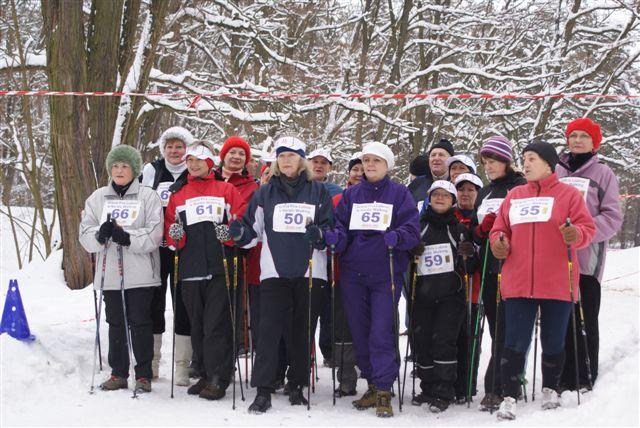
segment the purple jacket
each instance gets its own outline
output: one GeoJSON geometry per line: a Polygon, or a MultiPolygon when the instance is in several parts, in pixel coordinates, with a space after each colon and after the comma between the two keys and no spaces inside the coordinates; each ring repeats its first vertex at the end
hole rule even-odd
{"type": "Polygon", "coordinates": [[[589,178],[589,188],[586,201],[587,207],[593,218],[596,228],[596,232],[590,245],[578,251],[578,255],[581,274],[593,276],[601,282],[609,239],[613,237],[620,229],[623,221],[619,199],[619,188],[617,180],[611,169],[603,163],[599,162],[597,154],[574,172],[569,171],[564,165],[568,165],[569,153],[564,153],[560,157],[562,163],[557,166],[556,171],[558,178],[569,177],[589,178]]]}
{"type": "Polygon", "coordinates": [[[349,230],[350,221],[353,204],[370,203],[376,202],[393,205],[389,230],[397,232],[399,236],[399,240],[394,250],[394,273],[397,277],[407,271],[410,256],[408,251],[416,246],[419,241],[419,221],[417,208],[410,192],[405,186],[391,181],[388,176],[376,183],[371,183],[364,180],[359,184],[350,187],[345,190],[335,212],[335,230],[338,235],[338,242],[336,246],[336,251],[341,254],[340,262],[341,270],[341,275],[345,276],[363,273],[384,280],[390,279],[388,250],[385,245],[382,231],[362,230],[349,230]]]}

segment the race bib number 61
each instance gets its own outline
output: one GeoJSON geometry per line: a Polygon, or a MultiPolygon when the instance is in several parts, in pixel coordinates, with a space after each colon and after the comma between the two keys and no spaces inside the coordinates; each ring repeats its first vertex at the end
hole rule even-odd
{"type": "Polygon", "coordinates": [[[208,221],[215,223],[221,223],[224,217],[225,201],[223,197],[213,197],[207,196],[205,197],[199,197],[188,199],[186,202],[186,211],[187,225],[208,221]]]}

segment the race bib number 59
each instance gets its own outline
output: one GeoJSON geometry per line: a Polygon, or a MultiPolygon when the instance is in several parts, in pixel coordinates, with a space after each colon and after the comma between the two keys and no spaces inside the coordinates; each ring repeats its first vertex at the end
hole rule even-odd
{"type": "Polygon", "coordinates": [[[353,204],[351,214],[349,226],[349,230],[373,230],[384,231],[388,229],[391,223],[393,206],[390,204],[379,203],[373,202],[375,203],[353,204]]]}
{"type": "Polygon", "coordinates": [[[417,265],[419,275],[428,275],[451,272],[454,270],[454,265],[453,256],[450,244],[446,243],[440,244],[426,246],[424,252],[420,257],[419,262],[417,265]]]}
{"type": "Polygon", "coordinates": [[[301,233],[305,233],[306,229],[306,225],[309,221],[313,221],[315,217],[315,205],[300,203],[285,203],[283,204],[277,204],[274,209],[273,218],[273,231],[278,232],[301,233]]]}
{"type": "Polygon", "coordinates": [[[536,197],[532,198],[516,199],[511,200],[509,215],[511,225],[522,224],[520,223],[543,222],[548,221],[551,217],[554,201],[554,197],[536,197]]]}
{"type": "Polygon", "coordinates": [[[111,214],[111,220],[115,220],[118,225],[123,227],[132,225],[137,218],[140,212],[140,202],[136,200],[107,200],[104,205],[101,217],[101,223],[106,222],[107,214],[111,214]]]}

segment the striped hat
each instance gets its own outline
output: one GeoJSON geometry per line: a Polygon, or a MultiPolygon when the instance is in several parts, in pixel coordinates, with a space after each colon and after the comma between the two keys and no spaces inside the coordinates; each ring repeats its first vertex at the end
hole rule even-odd
{"type": "Polygon", "coordinates": [[[511,162],[513,159],[512,148],[512,144],[507,138],[500,136],[492,136],[485,140],[480,150],[480,155],[492,155],[496,157],[505,162],[511,162]]]}

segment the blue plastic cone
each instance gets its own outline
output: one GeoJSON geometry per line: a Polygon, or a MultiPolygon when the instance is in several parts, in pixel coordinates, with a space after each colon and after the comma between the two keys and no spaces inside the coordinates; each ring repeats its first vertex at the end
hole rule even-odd
{"type": "Polygon", "coordinates": [[[35,339],[35,335],[31,335],[18,286],[17,280],[10,280],[10,281],[0,325],[0,334],[6,332],[15,339],[31,341],[35,339]]]}

